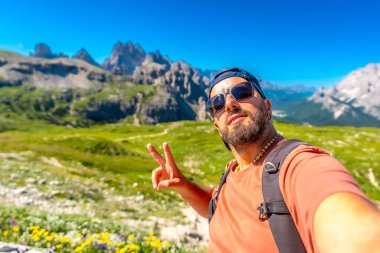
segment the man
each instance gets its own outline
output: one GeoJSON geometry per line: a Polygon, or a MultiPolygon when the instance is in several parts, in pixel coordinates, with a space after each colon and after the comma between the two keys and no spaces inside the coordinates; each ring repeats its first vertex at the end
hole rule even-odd
{"type": "MultiPolygon", "coordinates": [[[[226,182],[221,189],[217,204],[217,208],[210,222],[210,239],[209,252],[278,252],[268,221],[260,218],[256,209],[263,201],[262,184],[262,174],[264,162],[270,152],[284,142],[284,138],[277,133],[271,120],[272,116],[271,103],[265,96],[256,78],[242,69],[235,68],[223,71],[216,75],[210,85],[209,100],[207,104],[208,110],[213,118],[215,127],[219,132],[221,137],[236,159],[227,178],[226,182]]],[[[362,192],[344,167],[327,153],[316,147],[301,145],[291,152],[284,162],[279,175],[279,183],[280,189],[303,244],[307,252],[345,252],[380,252],[380,212],[362,192]]],[[[160,166],[152,172],[152,185],[158,190],[165,188],[175,189],[200,215],[207,218],[210,199],[215,196],[215,190],[208,188],[202,188],[188,180],[177,167],[168,145],[164,142],[163,147],[165,159],[149,143],[147,148],[160,166]]]]}

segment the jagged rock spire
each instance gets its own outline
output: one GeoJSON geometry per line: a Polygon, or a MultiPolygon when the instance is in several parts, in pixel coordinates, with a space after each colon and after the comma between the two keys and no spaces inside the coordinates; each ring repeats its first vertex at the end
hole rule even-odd
{"type": "Polygon", "coordinates": [[[97,66],[99,66],[99,65],[92,57],[88,52],[86,49],[82,48],[73,56],[73,58],[80,59],[89,63],[90,64],[97,66]]]}

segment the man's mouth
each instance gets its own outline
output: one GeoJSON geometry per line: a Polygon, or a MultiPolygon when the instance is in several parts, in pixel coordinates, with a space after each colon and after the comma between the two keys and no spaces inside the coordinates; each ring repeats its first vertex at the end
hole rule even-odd
{"type": "Polygon", "coordinates": [[[244,119],[245,115],[241,114],[236,114],[232,116],[228,119],[227,124],[228,125],[232,125],[237,123],[244,119]]]}

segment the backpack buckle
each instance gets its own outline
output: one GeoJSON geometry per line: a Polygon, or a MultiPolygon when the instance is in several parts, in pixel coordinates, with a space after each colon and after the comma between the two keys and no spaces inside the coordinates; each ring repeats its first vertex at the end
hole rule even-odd
{"type": "Polygon", "coordinates": [[[264,166],[265,171],[270,174],[276,173],[278,170],[278,163],[277,165],[271,162],[266,162],[264,166]]]}
{"type": "Polygon", "coordinates": [[[270,214],[271,214],[270,207],[268,202],[262,202],[258,208],[256,209],[260,211],[259,215],[259,219],[262,221],[266,220],[268,219],[270,214]]]}

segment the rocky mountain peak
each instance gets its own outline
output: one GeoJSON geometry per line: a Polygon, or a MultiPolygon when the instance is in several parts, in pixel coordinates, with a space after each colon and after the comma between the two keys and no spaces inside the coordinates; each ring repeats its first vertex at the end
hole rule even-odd
{"type": "Polygon", "coordinates": [[[338,117],[352,108],[358,108],[375,118],[380,120],[380,63],[373,63],[353,71],[348,75],[339,83],[335,86],[328,88],[320,88],[310,99],[315,102],[322,103],[324,108],[333,112],[336,117],[338,117]]]}
{"type": "Polygon", "coordinates": [[[106,59],[106,60],[103,64],[103,68],[108,69],[111,73],[121,75],[132,74],[136,67],[141,66],[146,56],[146,54],[139,44],[134,45],[130,40],[124,44],[119,42],[115,45],[112,51],[110,58],[106,59]]]}
{"type": "Polygon", "coordinates": [[[72,58],[74,58],[82,60],[88,62],[90,64],[97,66],[99,66],[100,65],[96,62],[95,61],[91,56],[86,49],[83,48],[79,50],[72,58]]]}
{"type": "Polygon", "coordinates": [[[206,100],[207,96],[205,92],[206,86],[208,79],[201,76],[197,70],[187,63],[183,61],[171,62],[168,67],[165,62],[161,64],[153,61],[154,57],[159,55],[152,53],[145,62],[145,64],[136,68],[133,75],[133,82],[140,84],[148,84],[165,85],[170,90],[182,98],[191,103],[199,103],[206,100]]]}
{"type": "Polygon", "coordinates": [[[128,49],[128,51],[132,52],[135,51],[145,54],[145,52],[141,46],[141,45],[137,43],[136,44],[132,44],[134,43],[130,40],[126,42],[126,45],[128,49]]]}
{"type": "Polygon", "coordinates": [[[160,52],[157,49],[156,51],[148,54],[145,59],[143,65],[150,63],[154,63],[163,64],[169,67],[171,64],[171,60],[166,56],[162,56],[160,52]]]}
{"type": "Polygon", "coordinates": [[[0,68],[0,77],[2,77],[0,81],[0,87],[29,85],[30,87],[39,88],[44,88],[48,89],[52,88],[62,90],[78,88],[90,89],[94,87],[101,87],[108,81],[107,77],[108,73],[101,68],[91,65],[86,62],[80,60],[67,58],[68,57],[49,59],[45,59],[38,57],[30,57],[19,55],[0,54],[0,68]]]}
{"type": "Polygon", "coordinates": [[[49,46],[43,43],[39,43],[35,45],[35,49],[34,53],[31,54],[31,56],[42,58],[51,59],[56,57],[52,52],[49,46]]]}
{"type": "Polygon", "coordinates": [[[34,53],[32,53],[29,55],[36,57],[48,59],[61,58],[67,58],[68,56],[63,53],[54,54],[48,45],[43,43],[39,43],[35,45],[35,49],[34,53]]]}
{"type": "MultiPolygon", "coordinates": [[[[174,71],[184,71],[182,72],[193,71],[194,73],[195,69],[192,68],[189,64],[182,60],[175,62],[171,65],[171,70],[174,71]]],[[[196,72],[198,73],[197,69],[196,72]]]]}

